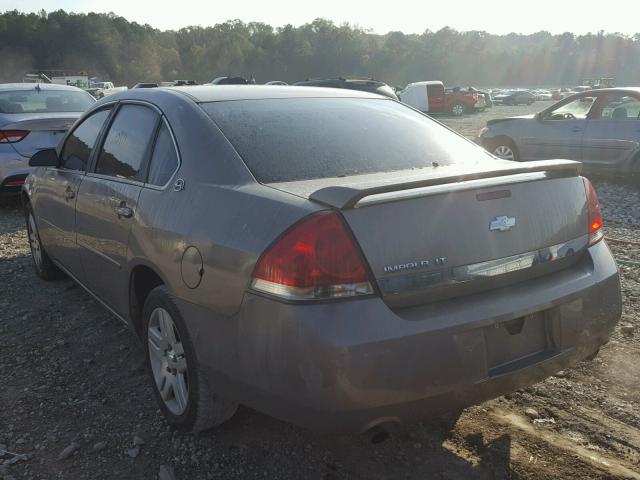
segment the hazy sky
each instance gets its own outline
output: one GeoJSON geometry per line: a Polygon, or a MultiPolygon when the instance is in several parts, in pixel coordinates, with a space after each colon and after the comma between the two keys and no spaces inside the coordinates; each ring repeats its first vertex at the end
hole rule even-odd
{"type": "Polygon", "coordinates": [[[555,33],[570,31],[574,33],[596,32],[600,30],[633,34],[640,31],[636,16],[640,11],[640,2],[636,0],[607,3],[594,3],[572,0],[540,0],[523,2],[510,0],[406,0],[402,1],[324,0],[313,2],[302,0],[197,0],[175,1],[158,0],[154,2],[134,0],[0,0],[0,11],[10,10],[31,11],[63,9],[76,12],[114,12],[132,21],[149,24],[159,29],[176,29],[191,25],[209,26],[230,19],[264,22],[274,26],[290,24],[297,26],[319,17],[330,19],[337,23],[348,22],[381,33],[398,30],[408,33],[420,33],[427,29],[436,30],[448,25],[459,30],[482,30],[498,34],[513,32],[528,33],[545,30],[555,33]],[[611,4],[611,9],[602,7],[611,4]]]}

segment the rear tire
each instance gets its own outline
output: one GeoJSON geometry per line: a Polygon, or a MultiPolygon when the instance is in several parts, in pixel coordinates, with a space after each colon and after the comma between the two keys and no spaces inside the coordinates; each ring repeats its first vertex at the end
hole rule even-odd
{"type": "Polygon", "coordinates": [[[55,265],[47,253],[42,244],[37,227],[33,210],[29,202],[25,207],[25,217],[27,228],[27,234],[33,262],[36,273],[39,277],[45,280],[50,281],[64,278],[65,274],[55,265]]]}
{"type": "Polygon", "coordinates": [[[219,396],[203,373],[187,328],[182,316],[166,286],[158,286],[150,292],[144,304],[142,330],[145,342],[147,367],[155,397],[166,420],[176,429],[186,432],[198,433],[220,425],[232,417],[237,409],[238,403],[219,396]]]}
{"type": "Polygon", "coordinates": [[[465,107],[463,104],[459,103],[454,103],[451,107],[451,114],[455,116],[460,116],[464,114],[465,112],[465,107]]]}

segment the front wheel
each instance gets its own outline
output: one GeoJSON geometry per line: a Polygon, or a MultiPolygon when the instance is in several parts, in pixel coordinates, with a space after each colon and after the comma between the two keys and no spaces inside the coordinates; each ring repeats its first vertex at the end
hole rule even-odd
{"type": "Polygon", "coordinates": [[[170,424],[181,431],[197,433],[218,426],[232,417],[237,408],[237,403],[221,397],[214,390],[200,367],[196,354],[183,318],[171,295],[163,285],[152,290],[144,303],[143,318],[147,350],[147,364],[155,396],[163,414],[170,424]]]}
{"type": "Polygon", "coordinates": [[[53,262],[47,253],[41,241],[37,227],[33,210],[29,202],[25,207],[25,217],[27,229],[27,235],[34,266],[37,275],[46,281],[55,280],[64,277],[63,273],[53,262]]]}
{"type": "Polygon", "coordinates": [[[459,103],[454,103],[451,108],[451,113],[455,116],[460,116],[464,114],[465,112],[465,108],[463,104],[459,103]]]}

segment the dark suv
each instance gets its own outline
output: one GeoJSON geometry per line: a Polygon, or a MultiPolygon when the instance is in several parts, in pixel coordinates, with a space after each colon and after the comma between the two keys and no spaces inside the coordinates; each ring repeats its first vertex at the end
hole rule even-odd
{"type": "Polygon", "coordinates": [[[338,88],[364,91],[378,94],[397,100],[399,100],[393,89],[388,85],[386,83],[371,79],[349,79],[340,77],[336,79],[323,79],[307,80],[295,83],[295,85],[302,86],[310,86],[321,87],[338,88]]]}

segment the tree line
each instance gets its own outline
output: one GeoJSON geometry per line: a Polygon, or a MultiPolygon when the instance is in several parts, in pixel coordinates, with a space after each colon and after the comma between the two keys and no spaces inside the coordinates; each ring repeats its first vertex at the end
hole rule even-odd
{"type": "Polygon", "coordinates": [[[306,79],[345,76],[373,77],[397,87],[414,81],[439,79],[451,86],[528,86],[577,85],[582,78],[616,77],[618,86],[640,84],[640,33],[633,36],[600,32],[581,35],[566,33],[556,35],[543,31],[528,35],[519,34],[495,35],[482,31],[460,32],[448,27],[419,34],[396,32],[378,35],[360,27],[319,19],[297,27],[290,25],[275,28],[263,23],[232,20],[209,27],[191,26],[175,31],[163,31],[133,22],[114,14],[77,14],[64,11],[25,13],[13,10],[0,13],[0,82],[21,81],[24,71],[58,68],[83,71],[118,84],[131,85],[137,82],[188,79],[205,82],[224,75],[254,76],[259,83],[275,80],[293,82],[306,79]]]}

